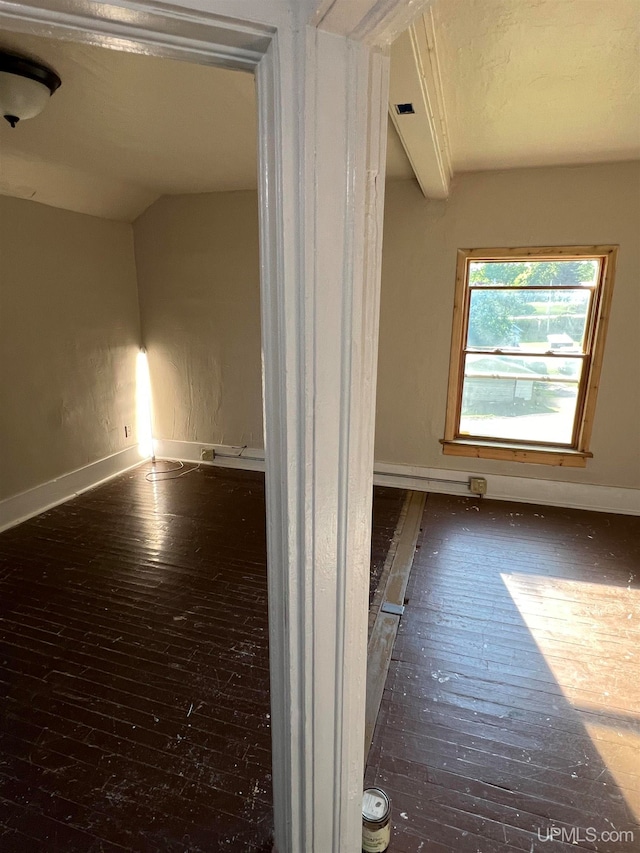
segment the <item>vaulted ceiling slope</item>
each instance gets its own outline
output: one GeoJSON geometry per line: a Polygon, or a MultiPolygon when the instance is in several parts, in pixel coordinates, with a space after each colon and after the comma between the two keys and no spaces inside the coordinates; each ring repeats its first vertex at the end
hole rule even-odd
{"type": "MultiPolygon", "coordinates": [[[[426,14],[392,49],[391,110],[400,137],[389,127],[387,175],[409,178],[415,173],[426,195],[446,197],[451,175],[461,171],[640,159],[640,0],[434,0],[426,14]],[[413,101],[416,114],[397,116],[395,102],[413,101]]],[[[256,111],[254,79],[248,74],[25,35],[0,33],[0,47],[23,53],[53,66],[64,82],[42,114],[14,129],[0,122],[0,193],[113,219],[133,220],[161,195],[246,189],[256,187],[256,111]]]]}
{"type": "MultiPolygon", "coordinates": [[[[4,33],[0,37],[0,46],[43,61],[58,73],[63,83],[41,115],[12,129],[4,122],[0,125],[0,192],[107,218],[133,220],[161,195],[247,189],[257,187],[257,122],[254,78],[251,74],[31,36],[4,33]]],[[[406,177],[413,173],[397,137],[390,142],[391,173],[406,177]]]]}
{"type": "Polygon", "coordinates": [[[41,202],[110,218],[133,219],[160,195],[248,188],[256,185],[256,114],[253,76],[247,74],[117,51],[70,42],[53,41],[30,36],[2,34],[0,45],[42,60],[58,73],[63,83],[40,116],[12,128],[0,126],[0,192],[32,198],[41,202]]]}

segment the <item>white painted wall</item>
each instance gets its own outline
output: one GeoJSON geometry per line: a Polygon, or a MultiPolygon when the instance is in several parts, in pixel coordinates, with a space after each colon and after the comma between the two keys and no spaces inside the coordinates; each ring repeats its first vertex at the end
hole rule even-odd
{"type": "Polygon", "coordinates": [[[457,176],[448,202],[426,201],[411,182],[388,182],[384,231],[377,417],[376,460],[434,468],[632,488],[640,488],[640,360],[637,343],[640,314],[640,162],[620,164],[471,173],[457,176]],[[591,448],[595,456],[584,469],[553,468],[541,465],[443,457],[440,443],[444,427],[456,257],[457,248],[476,247],[597,244],[620,244],[616,281],[591,448]]]}
{"type": "Polygon", "coordinates": [[[162,197],[134,223],[135,248],[144,344],[148,353],[152,385],[154,438],[263,447],[261,372],[260,281],[257,193],[250,191],[162,197]]]}
{"type": "Polygon", "coordinates": [[[124,424],[135,426],[135,372],[139,335],[139,318],[131,225],[56,209],[27,200],[0,197],[0,448],[0,500],[35,487],[122,450],[135,443],[135,438],[125,439],[124,424]]]}
{"type": "MultiPolygon", "coordinates": [[[[640,192],[640,163],[488,172],[457,176],[448,202],[425,201],[414,181],[387,181],[376,436],[376,462],[429,468],[431,477],[459,471],[635,488],[640,488],[640,363],[635,342],[640,311],[640,192]],[[440,442],[444,426],[456,253],[459,247],[619,243],[619,264],[592,446],[595,455],[584,470],[442,456],[440,442]]],[[[259,293],[255,194],[244,192],[163,198],[134,224],[144,334],[149,348],[153,382],[155,386],[156,438],[261,447],[259,293]]]]}

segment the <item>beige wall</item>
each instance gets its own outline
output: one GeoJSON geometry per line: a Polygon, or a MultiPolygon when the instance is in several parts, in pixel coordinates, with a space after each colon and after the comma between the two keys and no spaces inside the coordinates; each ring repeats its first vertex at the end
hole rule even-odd
{"type": "Polygon", "coordinates": [[[57,209],[25,200],[0,197],[0,448],[0,499],[6,498],[105,457],[133,443],[124,437],[124,424],[135,425],[135,367],[139,336],[139,320],[131,226],[57,209]]]}
{"type": "MultiPolygon", "coordinates": [[[[636,345],[640,312],[640,163],[459,175],[448,202],[426,202],[413,181],[388,181],[384,238],[376,450],[376,461],[636,488],[640,487],[640,361],[636,345]],[[443,435],[456,250],[460,247],[619,243],[618,271],[592,444],[594,459],[582,470],[443,457],[439,440],[443,435]]],[[[124,424],[135,424],[135,361],[140,335],[131,226],[55,209],[29,201],[0,197],[0,443],[0,500],[126,448],[136,441],[124,437],[124,424]]],[[[262,445],[257,198],[253,191],[162,198],[133,225],[143,339],[149,351],[154,399],[154,437],[208,443],[262,445]]]]}
{"type": "Polygon", "coordinates": [[[161,198],[135,222],[134,229],[143,339],[148,352],[152,387],[154,438],[263,447],[259,289],[258,209],[255,191],[178,196],[161,198]]]}
{"type": "MultiPolygon", "coordinates": [[[[636,342],[640,311],[640,163],[570,168],[518,170],[458,176],[448,202],[427,202],[413,181],[388,181],[386,196],[376,447],[376,461],[636,488],[640,486],[640,376],[636,342]],[[592,444],[595,457],[581,470],[443,457],[440,442],[444,427],[456,252],[461,247],[580,244],[619,243],[619,265],[592,444]]],[[[154,396],[155,438],[262,447],[257,199],[254,192],[239,192],[162,198],[134,224],[144,342],[149,350],[154,396]]]]}
{"type": "Polygon", "coordinates": [[[640,359],[637,345],[640,316],[640,162],[613,165],[476,173],[457,176],[448,202],[426,202],[413,182],[389,182],[387,186],[383,260],[376,449],[376,460],[432,467],[640,488],[640,359]],[[591,449],[595,455],[585,469],[571,470],[538,465],[443,457],[440,444],[444,428],[456,255],[457,248],[618,243],[620,247],[614,296],[591,449]]]}

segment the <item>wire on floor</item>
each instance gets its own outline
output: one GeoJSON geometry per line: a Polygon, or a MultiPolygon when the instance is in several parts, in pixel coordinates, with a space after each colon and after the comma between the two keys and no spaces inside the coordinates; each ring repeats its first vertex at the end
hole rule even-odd
{"type": "MultiPolygon", "coordinates": [[[[200,468],[200,464],[196,464],[191,467],[185,469],[184,463],[178,460],[163,460],[161,461],[174,466],[165,470],[159,471],[154,470],[145,475],[145,479],[150,482],[156,482],[166,480],[176,479],[200,468]],[[174,473],[180,471],[182,473],[174,473]]],[[[153,462],[154,469],[157,463],[153,462]]]]}

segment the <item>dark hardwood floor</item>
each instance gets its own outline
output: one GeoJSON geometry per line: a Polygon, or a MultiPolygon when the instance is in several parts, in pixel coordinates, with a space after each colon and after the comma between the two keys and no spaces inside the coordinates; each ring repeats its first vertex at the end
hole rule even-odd
{"type": "MultiPolygon", "coordinates": [[[[109,853],[123,850],[165,853],[262,852],[271,851],[272,815],[264,486],[262,474],[211,468],[177,471],[170,479],[149,482],[146,465],[0,535],[0,852],[5,853],[109,853]]],[[[375,491],[373,568],[383,565],[403,501],[392,490],[375,491]]]]}
{"type": "MultiPolygon", "coordinates": [[[[95,853],[99,851],[267,853],[272,845],[264,491],[262,474],[208,468],[150,483],[145,466],[0,535],[0,852],[95,853]]],[[[381,784],[394,798],[393,853],[491,853],[599,850],[605,853],[640,852],[640,519],[432,495],[428,499],[399,632],[366,774],[366,784],[381,784]]],[[[400,493],[375,491],[372,577],[383,564],[403,502],[400,493]]]]}
{"type": "Polygon", "coordinates": [[[477,853],[598,851],[629,853],[640,851],[640,518],[430,495],[407,592],[408,603],[401,622],[366,773],[366,783],[381,785],[393,800],[393,853],[477,853]]]}
{"type": "Polygon", "coordinates": [[[67,851],[156,850],[161,851],[270,850],[271,822],[270,753],[263,477],[243,472],[196,471],[170,481],[147,482],[144,468],[113,481],[0,536],[2,727],[0,741],[1,850],[67,851]]]}

